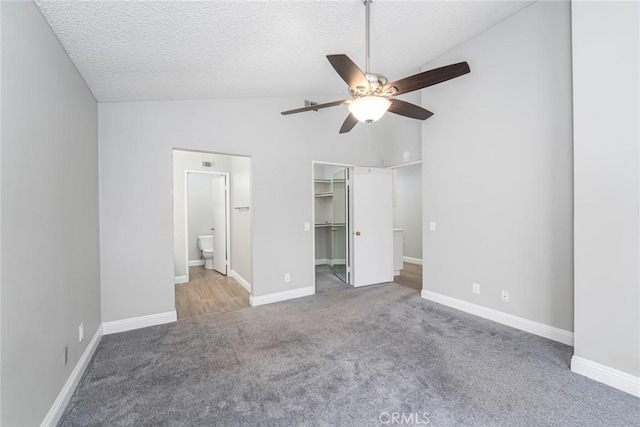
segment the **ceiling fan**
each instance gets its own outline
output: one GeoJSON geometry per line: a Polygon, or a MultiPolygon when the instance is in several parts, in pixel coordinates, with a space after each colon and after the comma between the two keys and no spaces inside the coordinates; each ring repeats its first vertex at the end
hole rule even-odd
{"type": "Polygon", "coordinates": [[[371,0],[363,0],[366,10],[366,68],[364,73],[346,54],[327,55],[328,60],[339,75],[348,85],[352,98],[326,103],[312,105],[282,112],[281,115],[286,115],[332,107],[347,103],[349,114],[342,126],[339,133],[348,133],[359,121],[369,124],[381,118],[387,111],[414,119],[425,120],[431,117],[433,113],[419,106],[393,97],[418,90],[461,76],[471,71],[467,62],[457,63],[423,72],[389,83],[385,75],[370,73],[370,8],[371,0]]]}

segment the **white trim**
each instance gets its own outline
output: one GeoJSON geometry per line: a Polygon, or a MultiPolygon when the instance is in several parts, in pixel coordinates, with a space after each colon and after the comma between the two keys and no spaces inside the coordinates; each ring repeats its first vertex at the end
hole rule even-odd
{"type": "Polygon", "coordinates": [[[98,346],[103,333],[103,326],[100,325],[75,366],[50,409],[41,424],[41,427],[55,426],[59,421],[65,409],[89,363],[98,346]]]}
{"type": "Polygon", "coordinates": [[[602,383],[631,394],[640,398],[640,377],[623,372],[578,356],[573,355],[571,362],[571,371],[591,379],[602,383]]]}
{"type": "Polygon", "coordinates": [[[394,270],[393,275],[395,277],[400,275],[401,274],[400,270],[394,270]]]}
{"type": "Polygon", "coordinates": [[[112,321],[103,323],[103,333],[106,335],[133,330],[158,325],[175,322],[177,321],[177,315],[176,311],[170,311],[168,312],[160,313],[149,315],[112,321]]]}
{"type": "Polygon", "coordinates": [[[315,265],[326,265],[330,263],[330,260],[326,259],[316,259],[315,261],[315,265]]]}
{"type": "Polygon", "coordinates": [[[230,272],[229,276],[233,278],[245,289],[251,294],[252,292],[252,284],[245,279],[239,274],[234,270],[230,270],[230,272]]]}
{"type": "Polygon", "coordinates": [[[250,306],[256,306],[278,302],[307,296],[314,295],[315,293],[315,286],[310,286],[308,287],[300,288],[287,291],[279,292],[265,295],[261,296],[250,296],[250,306]]]}
{"type": "Polygon", "coordinates": [[[415,258],[406,256],[403,257],[403,262],[410,263],[410,264],[423,265],[423,260],[419,258],[415,258]]]}
{"type": "Polygon", "coordinates": [[[188,279],[186,275],[182,276],[175,276],[174,279],[174,284],[179,284],[188,283],[188,279]]]}
{"type": "Polygon", "coordinates": [[[521,330],[568,345],[573,346],[574,334],[571,332],[533,321],[502,312],[482,306],[423,289],[420,294],[422,298],[453,308],[487,319],[521,330]]]}
{"type": "Polygon", "coordinates": [[[201,259],[197,260],[189,260],[188,262],[188,266],[190,267],[197,266],[201,266],[205,265],[205,260],[201,259]]]}

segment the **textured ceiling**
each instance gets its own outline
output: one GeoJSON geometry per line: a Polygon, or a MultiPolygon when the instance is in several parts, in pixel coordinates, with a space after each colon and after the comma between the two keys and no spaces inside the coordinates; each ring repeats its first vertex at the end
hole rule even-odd
{"type": "MultiPolygon", "coordinates": [[[[346,87],[325,58],[326,54],[345,53],[364,69],[364,7],[361,1],[218,1],[198,2],[176,1],[60,1],[38,0],[38,5],[99,102],[165,99],[283,96],[346,93],[346,87]]],[[[372,70],[394,80],[417,71],[424,63],[527,6],[530,1],[393,1],[377,0],[372,5],[372,70]]]]}

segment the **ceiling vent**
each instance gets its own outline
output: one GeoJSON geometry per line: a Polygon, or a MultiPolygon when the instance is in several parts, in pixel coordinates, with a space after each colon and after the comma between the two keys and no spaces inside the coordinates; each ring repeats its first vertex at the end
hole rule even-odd
{"type": "Polygon", "coordinates": [[[215,165],[213,164],[215,163],[207,161],[203,161],[202,164],[202,166],[207,168],[211,168],[215,165]]]}

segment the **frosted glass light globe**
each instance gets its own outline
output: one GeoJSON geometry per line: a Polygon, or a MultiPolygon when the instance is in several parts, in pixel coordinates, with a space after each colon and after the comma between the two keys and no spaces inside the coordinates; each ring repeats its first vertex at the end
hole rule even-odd
{"type": "Polygon", "coordinates": [[[371,95],[361,97],[348,104],[348,108],[351,114],[353,114],[360,122],[371,123],[376,121],[381,118],[391,105],[391,103],[387,98],[371,95]]]}

